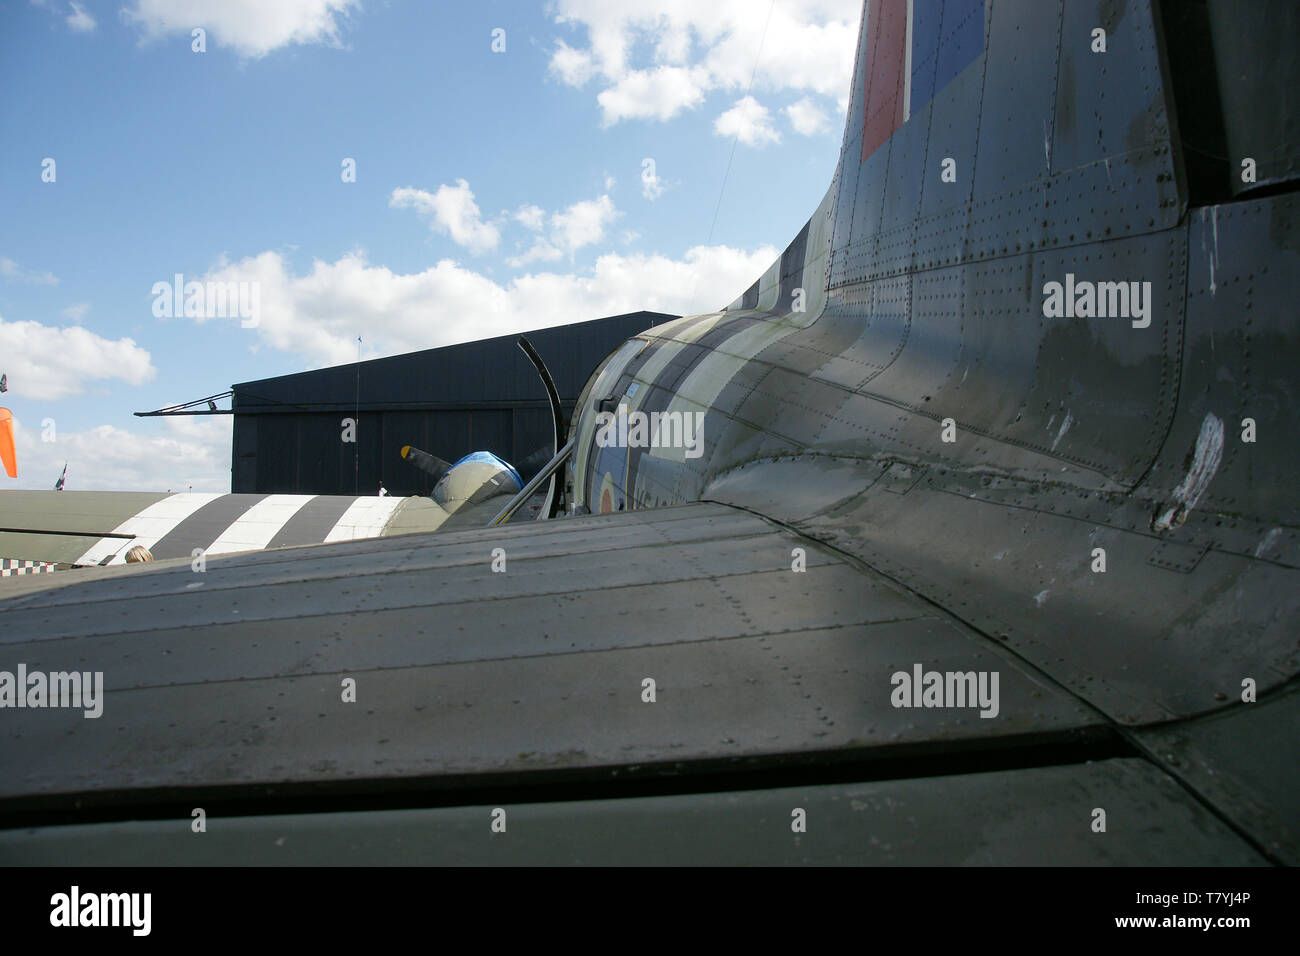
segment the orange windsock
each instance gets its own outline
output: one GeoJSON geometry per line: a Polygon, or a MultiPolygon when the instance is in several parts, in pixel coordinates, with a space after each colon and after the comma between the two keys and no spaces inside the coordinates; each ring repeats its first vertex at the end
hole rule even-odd
{"type": "Polygon", "coordinates": [[[0,407],[0,459],[8,476],[12,478],[17,478],[15,446],[12,415],[8,409],[0,407]]]}

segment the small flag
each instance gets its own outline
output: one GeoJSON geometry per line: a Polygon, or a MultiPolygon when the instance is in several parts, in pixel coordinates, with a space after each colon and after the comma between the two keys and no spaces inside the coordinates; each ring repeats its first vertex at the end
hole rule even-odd
{"type": "Polygon", "coordinates": [[[61,475],[57,480],[54,487],[55,491],[63,491],[66,477],[67,464],[66,461],[61,475]]]}
{"type": "Polygon", "coordinates": [[[0,394],[8,390],[7,381],[7,374],[0,374],[0,394]]]}

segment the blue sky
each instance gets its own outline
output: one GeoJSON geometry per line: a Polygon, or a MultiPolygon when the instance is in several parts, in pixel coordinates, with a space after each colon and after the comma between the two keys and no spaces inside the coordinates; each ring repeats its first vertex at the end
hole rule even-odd
{"type": "Polygon", "coordinates": [[[366,358],[645,308],[675,313],[714,311],[738,295],[793,237],[827,189],[838,155],[860,4],[847,0],[725,0],[707,5],[681,0],[432,3],[335,0],[131,0],[127,3],[7,0],[0,10],[0,366],[11,388],[0,400],[17,419],[19,476],[2,487],[49,488],[67,460],[69,488],[229,490],[229,418],[137,419],[130,414],[226,390],[233,383],[351,361],[361,334],[366,358]],[[235,313],[210,317],[156,316],[154,286],[180,273],[188,281],[232,281],[257,291],[256,326],[235,313]],[[355,160],[355,182],[344,182],[344,160],[355,160]],[[195,52],[194,28],[203,28],[204,52],[195,52]]]}

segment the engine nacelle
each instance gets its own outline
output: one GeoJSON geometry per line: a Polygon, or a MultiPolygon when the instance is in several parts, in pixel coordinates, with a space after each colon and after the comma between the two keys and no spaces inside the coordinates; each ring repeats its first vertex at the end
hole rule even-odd
{"type": "Polygon", "coordinates": [[[453,464],[438,481],[433,490],[432,497],[435,502],[452,512],[467,504],[474,504],[500,494],[515,495],[525,484],[516,470],[509,464],[490,452],[478,451],[465,456],[453,464]]]}

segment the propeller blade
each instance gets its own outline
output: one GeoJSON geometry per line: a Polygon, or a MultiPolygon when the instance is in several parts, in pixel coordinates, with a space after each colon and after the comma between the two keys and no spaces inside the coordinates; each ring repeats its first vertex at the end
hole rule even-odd
{"type": "Polygon", "coordinates": [[[432,476],[435,482],[452,466],[442,459],[409,445],[404,445],[400,453],[402,458],[421,470],[432,476]]]}

